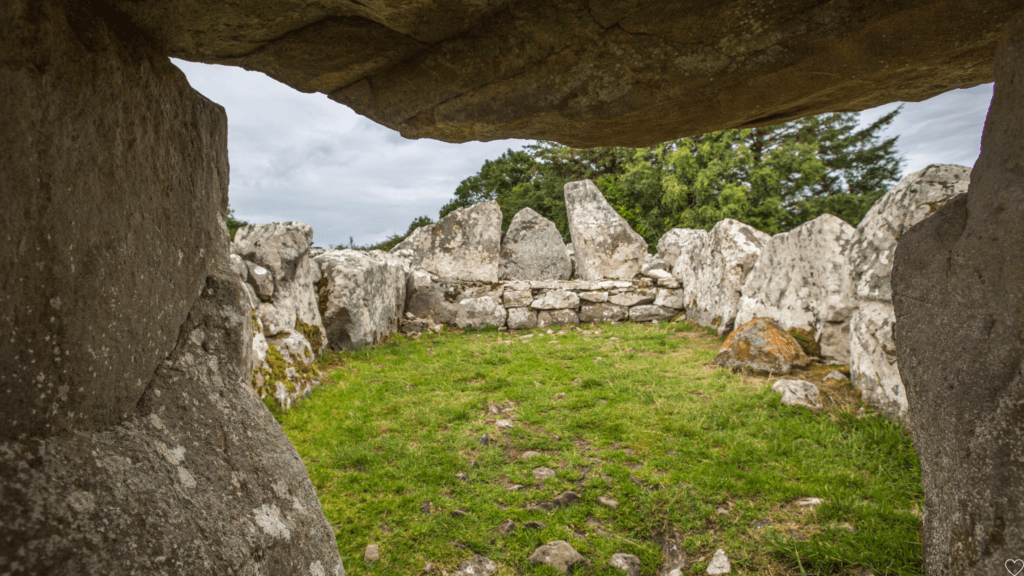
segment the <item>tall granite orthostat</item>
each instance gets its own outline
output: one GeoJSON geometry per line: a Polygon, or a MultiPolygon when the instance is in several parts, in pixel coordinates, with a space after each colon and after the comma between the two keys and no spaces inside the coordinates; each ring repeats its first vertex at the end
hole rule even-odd
{"type": "Polygon", "coordinates": [[[643,238],[630,227],[629,223],[612,208],[594,183],[590,179],[568,183],[563,187],[571,237],[578,268],[577,277],[584,280],[619,279],[624,280],[633,278],[641,269],[647,254],[647,245],[643,238]]]}
{"type": "Polygon", "coordinates": [[[418,228],[403,241],[391,249],[390,253],[397,254],[408,250],[411,254],[411,264],[443,278],[472,281],[493,282],[498,281],[498,273],[502,212],[496,201],[488,201],[466,208],[460,208],[442,218],[436,223],[418,228]]]}
{"type": "Polygon", "coordinates": [[[572,266],[568,252],[554,223],[527,206],[516,213],[501,241],[499,268],[499,280],[569,280],[572,274],[572,266]]]}
{"type": "Polygon", "coordinates": [[[925,569],[930,576],[1003,574],[1006,559],[1019,558],[1024,546],[1024,368],[1024,106],[1024,18],[1017,18],[1001,43],[995,66],[995,91],[983,134],[981,155],[973,169],[968,194],[957,196],[904,235],[896,248],[892,282],[899,370],[907,389],[910,426],[921,462],[925,504],[923,542],[925,569]]]}
{"type": "Polygon", "coordinates": [[[6,241],[0,244],[0,325],[8,347],[0,362],[0,562],[3,574],[342,574],[336,544],[301,460],[278,425],[249,387],[252,329],[247,297],[229,258],[225,223],[228,175],[226,119],[223,109],[190,89],[183,75],[143,37],[80,9],[81,4],[44,0],[11,0],[0,6],[0,172],[5,208],[0,214],[6,241]]]}

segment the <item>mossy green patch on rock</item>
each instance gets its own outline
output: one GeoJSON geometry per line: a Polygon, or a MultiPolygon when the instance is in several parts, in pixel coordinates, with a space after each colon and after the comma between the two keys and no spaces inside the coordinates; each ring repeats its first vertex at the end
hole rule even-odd
{"type": "Polygon", "coordinates": [[[304,336],[310,344],[313,351],[314,356],[317,356],[322,349],[324,344],[322,332],[319,327],[305,323],[300,320],[296,320],[296,330],[304,336]]]}
{"type": "Polygon", "coordinates": [[[319,312],[322,319],[326,314],[328,303],[328,298],[329,294],[328,287],[330,281],[327,275],[323,275],[317,283],[318,307],[319,312]]]}
{"type": "Polygon", "coordinates": [[[821,349],[819,344],[816,339],[816,335],[813,329],[808,330],[797,328],[790,328],[787,332],[796,340],[807,355],[813,357],[820,357],[821,353],[821,349]]]}

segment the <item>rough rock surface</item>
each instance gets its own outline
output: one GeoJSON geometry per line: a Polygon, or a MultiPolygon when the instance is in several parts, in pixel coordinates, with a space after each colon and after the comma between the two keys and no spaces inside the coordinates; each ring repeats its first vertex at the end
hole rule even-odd
{"type": "Polygon", "coordinates": [[[419,227],[407,238],[392,249],[391,253],[408,250],[412,252],[411,265],[420,268],[445,279],[488,282],[497,282],[498,270],[502,214],[496,201],[479,203],[467,209],[458,209],[433,224],[419,227]]]}
{"type": "Polygon", "coordinates": [[[538,310],[548,310],[574,308],[578,306],[580,302],[579,297],[573,292],[558,290],[549,290],[532,301],[531,307],[538,310]]]}
{"type": "Polygon", "coordinates": [[[790,406],[802,406],[814,409],[820,408],[818,388],[812,383],[800,380],[778,380],[772,386],[772,390],[782,395],[781,403],[790,406]]]}
{"type": "Polygon", "coordinates": [[[849,321],[854,308],[853,301],[844,289],[848,246],[855,232],[854,228],[839,218],[829,214],[824,214],[789,231],[771,237],[744,283],[735,322],[739,326],[756,317],[770,317],[786,329],[796,328],[814,331],[818,338],[822,356],[828,360],[844,364],[849,363],[849,321]]]}
{"type": "Polygon", "coordinates": [[[537,312],[528,308],[507,308],[507,327],[511,330],[515,330],[533,328],[537,326],[537,312]]]}
{"type": "Polygon", "coordinates": [[[459,303],[454,324],[459,328],[469,327],[478,329],[490,326],[504,327],[507,319],[507,312],[498,299],[493,296],[481,296],[462,299],[459,303]]]}
{"type": "Polygon", "coordinates": [[[911,227],[928,217],[950,199],[966,191],[972,175],[969,168],[952,165],[933,165],[905,177],[873,205],[857,228],[850,246],[846,274],[848,283],[845,289],[857,307],[850,324],[851,381],[861,391],[864,401],[878,408],[893,418],[905,418],[908,405],[904,386],[899,374],[892,330],[895,323],[890,279],[897,243],[911,227]]]}
{"type": "Polygon", "coordinates": [[[731,573],[731,564],[724,550],[718,549],[714,554],[706,570],[706,574],[709,576],[720,576],[731,573]]]}
{"type": "Polygon", "coordinates": [[[810,360],[795,339],[773,320],[766,318],[756,318],[735,329],[725,340],[712,364],[734,368],[746,367],[761,372],[779,374],[788,374],[793,368],[806,366],[810,360]]]}
{"type": "Polygon", "coordinates": [[[868,109],[890,101],[920,101],[949,89],[992,81],[991,61],[999,28],[1022,8],[1017,0],[882,2],[866,5],[844,2],[779,3],[762,0],[699,4],[569,0],[558,4],[500,0],[431,2],[229,3],[212,8],[199,0],[116,0],[112,3],[161,44],[167,54],[189,60],[242,66],[265,73],[304,92],[321,92],[407,137],[457,141],[520,138],[553,140],[581,148],[606,145],[641,146],[729,127],[766,125],[821,112],[868,109]],[[927,29],[929,34],[907,35],[912,29],[927,29]]]}
{"type": "Polygon", "coordinates": [[[614,553],[609,562],[610,566],[624,573],[628,576],[640,576],[642,567],[640,559],[635,555],[624,553],[614,553]]]}
{"type": "Polygon", "coordinates": [[[678,313],[677,309],[656,305],[638,305],[629,309],[629,319],[636,322],[647,322],[657,320],[661,321],[670,319],[678,313]]]}
{"type": "Polygon", "coordinates": [[[318,296],[319,306],[329,345],[334,350],[357,349],[363,346],[376,344],[397,331],[405,305],[407,282],[407,272],[401,261],[391,255],[379,251],[367,252],[352,250],[329,250],[318,256],[315,260],[323,275],[318,296]]]}
{"type": "Polygon", "coordinates": [[[580,320],[578,314],[573,310],[547,310],[538,312],[537,319],[537,327],[542,328],[553,325],[574,325],[579,324],[580,320]]]}
{"type": "Polygon", "coordinates": [[[590,562],[565,541],[559,540],[550,542],[537,548],[531,553],[529,560],[531,564],[544,564],[552,567],[562,574],[566,574],[578,567],[590,567],[590,562]]]}
{"type": "Polygon", "coordinates": [[[567,183],[564,187],[564,192],[569,226],[578,267],[577,276],[585,280],[618,279],[631,279],[640,271],[647,253],[647,244],[609,204],[599,189],[589,179],[567,183]]]}
{"type": "Polygon", "coordinates": [[[693,252],[694,248],[690,246],[693,242],[701,243],[705,241],[708,234],[706,230],[699,229],[677,228],[673,228],[666,232],[659,240],[657,246],[659,258],[668,263],[670,272],[681,254],[693,252]]]}
{"type": "Polygon", "coordinates": [[[724,219],[716,224],[707,235],[692,234],[688,242],[679,244],[681,253],[673,264],[673,276],[682,283],[688,320],[700,325],[716,328],[721,336],[733,329],[743,285],[756,263],[764,246],[770,240],[770,236],[736,220],[724,219]]]}
{"type": "Polygon", "coordinates": [[[572,266],[561,235],[553,222],[527,207],[516,213],[501,241],[499,267],[499,280],[569,280],[572,274],[572,266]]]}
{"type": "MultiPolygon", "coordinates": [[[[280,222],[265,224],[249,224],[242,227],[236,232],[234,243],[239,255],[248,262],[253,262],[269,271],[273,280],[273,293],[269,300],[262,294],[258,286],[254,286],[262,301],[256,308],[268,337],[291,330],[298,330],[307,336],[316,354],[320,354],[327,346],[327,339],[318,306],[316,286],[321,277],[320,269],[309,257],[308,253],[313,234],[312,228],[304,223],[292,222],[280,222]]],[[[250,266],[250,284],[257,275],[256,267],[250,266]]]]}
{"type": "Polygon", "coordinates": [[[598,322],[598,323],[619,321],[624,320],[628,317],[628,309],[627,307],[609,303],[583,303],[580,308],[579,317],[580,321],[585,322],[598,322]]]}
{"type": "Polygon", "coordinates": [[[925,572],[936,576],[1002,574],[1006,558],[1017,558],[1024,549],[1024,485],[1018,472],[1024,468],[1024,339],[1024,184],[1024,115],[1020,114],[1024,93],[1024,18],[1017,18],[1000,48],[995,67],[995,91],[983,134],[981,154],[972,172],[969,193],[950,200],[937,212],[905,233],[896,250],[892,281],[896,319],[896,350],[908,397],[908,422],[921,463],[924,493],[923,542],[925,572]]]}
{"type": "Polygon", "coordinates": [[[491,576],[498,570],[498,564],[489,558],[475,553],[474,556],[464,561],[460,564],[459,569],[455,572],[455,576],[491,576]]]}
{"type": "Polygon", "coordinates": [[[248,299],[228,257],[228,239],[221,215],[226,211],[228,182],[226,117],[223,110],[192,90],[179,70],[141,38],[81,10],[90,4],[11,0],[0,6],[0,154],[5,210],[0,211],[6,242],[0,244],[0,326],[8,338],[0,375],[0,573],[31,574],[342,574],[335,541],[297,452],[249,386],[252,346],[248,299]]]}
{"type": "Polygon", "coordinates": [[[406,312],[420,318],[429,319],[436,323],[454,325],[460,310],[460,301],[481,297],[493,298],[497,302],[501,302],[504,290],[501,286],[468,282],[446,281],[421,270],[412,269],[408,276],[407,287],[406,312]]]}

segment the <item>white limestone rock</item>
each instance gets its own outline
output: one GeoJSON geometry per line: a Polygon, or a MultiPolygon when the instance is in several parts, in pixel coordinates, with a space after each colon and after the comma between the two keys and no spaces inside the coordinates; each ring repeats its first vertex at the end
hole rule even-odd
{"type": "Polygon", "coordinates": [[[537,326],[537,312],[529,308],[520,307],[516,308],[507,308],[507,327],[511,330],[518,330],[522,329],[533,328],[537,326]]]}
{"type": "Polygon", "coordinates": [[[550,542],[537,548],[531,553],[529,560],[531,564],[544,564],[552,567],[562,574],[566,574],[576,569],[577,566],[590,566],[590,562],[565,541],[560,540],[550,542]]]}
{"type": "Polygon", "coordinates": [[[268,301],[273,297],[274,291],[274,278],[271,271],[251,261],[245,263],[247,270],[247,278],[248,282],[254,289],[259,299],[263,301],[268,301]]]}
{"type": "Polygon", "coordinates": [[[499,285],[457,281],[438,278],[423,270],[412,269],[409,273],[407,284],[406,312],[418,318],[428,319],[437,324],[455,325],[461,308],[459,303],[463,300],[487,296],[498,302],[503,301],[504,286],[499,285]]]}
{"type": "Polygon", "coordinates": [[[772,390],[782,395],[781,403],[790,406],[801,406],[813,409],[819,409],[821,405],[818,400],[819,396],[819,390],[814,384],[806,381],[798,380],[778,380],[772,385],[772,390]]]}
{"type": "Polygon", "coordinates": [[[656,305],[639,305],[629,308],[629,319],[636,322],[647,322],[655,320],[669,320],[679,312],[675,309],[656,305]]]}
{"type": "Polygon", "coordinates": [[[545,310],[538,312],[537,327],[542,328],[554,325],[575,325],[580,323],[579,317],[575,310],[545,310]]]}
{"type": "Polygon", "coordinates": [[[608,301],[611,303],[627,307],[645,304],[652,304],[656,299],[658,294],[656,289],[642,288],[636,289],[628,289],[616,294],[610,294],[608,301]]]}
{"type": "Polygon", "coordinates": [[[628,318],[628,307],[605,302],[597,303],[589,303],[585,302],[580,306],[579,317],[580,322],[591,322],[598,323],[620,321],[624,320],[628,318]]]}
{"type": "Polygon", "coordinates": [[[532,301],[530,306],[537,310],[550,310],[576,308],[579,306],[580,300],[579,296],[573,292],[561,290],[550,290],[532,301]]]}
{"type": "Polygon", "coordinates": [[[344,249],[340,250],[327,250],[315,259],[325,277],[321,284],[319,298],[323,321],[330,347],[335,350],[350,350],[378,343],[398,331],[405,304],[407,284],[407,272],[401,260],[381,251],[368,252],[344,249]]]}
{"type": "MultiPolygon", "coordinates": [[[[320,269],[308,256],[314,230],[306,224],[295,222],[281,222],[266,224],[250,224],[242,227],[236,232],[235,241],[239,256],[269,270],[273,278],[274,289],[271,297],[258,305],[257,312],[264,325],[264,333],[269,337],[290,330],[298,330],[305,333],[319,333],[311,342],[315,354],[319,354],[326,348],[327,340],[318,307],[316,285],[321,277],[320,269]]],[[[251,279],[254,274],[254,268],[250,266],[249,273],[251,279]]],[[[261,299],[267,299],[261,294],[261,299]]]]}
{"type": "Polygon", "coordinates": [[[528,307],[533,301],[532,291],[530,289],[520,290],[510,290],[507,286],[503,296],[503,302],[505,306],[510,308],[515,307],[528,307]]]}
{"type": "Polygon", "coordinates": [[[586,280],[613,279],[631,279],[639,273],[647,253],[647,244],[609,204],[600,191],[589,179],[567,183],[564,188],[568,220],[578,266],[578,277],[586,280]]]}
{"type": "Polygon", "coordinates": [[[851,319],[850,380],[861,392],[862,401],[877,408],[891,418],[902,419],[906,414],[908,405],[906,392],[898,370],[896,350],[893,334],[896,319],[892,303],[866,300],[861,300],[851,319]]]}
{"type": "Polygon", "coordinates": [[[572,273],[571,262],[560,233],[553,222],[528,207],[519,211],[513,218],[508,229],[501,239],[499,259],[499,279],[504,280],[570,280],[572,273]]]}
{"type": "Polygon", "coordinates": [[[765,244],[770,240],[770,236],[736,220],[724,219],[716,224],[707,235],[691,234],[686,244],[680,244],[682,251],[673,266],[673,276],[682,283],[688,320],[700,325],[714,327],[721,336],[731,332],[734,326],[743,284],[757,261],[765,244]]]}
{"type": "Polygon", "coordinates": [[[893,260],[898,241],[907,230],[927,217],[956,195],[967,192],[971,173],[970,168],[953,165],[931,165],[904,178],[875,203],[857,227],[848,252],[846,290],[858,308],[850,320],[850,350],[851,382],[860,390],[864,400],[894,419],[906,417],[907,397],[898,371],[892,329],[895,322],[890,281],[893,260]]]}
{"type": "Polygon", "coordinates": [[[469,327],[478,329],[488,326],[495,326],[500,327],[505,326],[507,318],[507,312],[499,299],[493,296],[469,297],[459,301],[454,324],[459,328],[469,327]]]}
{"type": "Polygon", "coordinates": [[[672,289],[658,288],[657,295],[653,303],[654,305],[664,307],[680,310],[685,308],[683,291],[680,289],[672,289]]]}
{"type": "Polygon", "coordinates": [[[243,259],[238,255],[233,253],[228,255],[234,270],[242,282],[246,282],[248,279],[248,267],[243,259]]]}
{"type": "Polygon", "coordinates": [[[821,355],[829,361],[845,364],[849,362],[849,320],[855,305],[845,290],[847,250],[855,232],[854,228],[839,218],[829,214],[824,214],[789,231],[771,237],[743,285],[735,323],[741,325],[756,317],[770,317],[786,329],[796,328],[814,331],[822,348],[821,355]]]}
{"type": "Polygon", "coordinates": [[[703,242],[706,238],[708,232],[701,229],[696,229],[674,228],[666,232],[659,240],[657,246],[659,258],[669,265],[668,270],[671,270],[681,254],[685,252],[690,252],[694,249],[689,245],[694,242],[703,242]]]}
{"type": "Polygon", "coordinates": [[[467,209],[459,209],[447,215],[436,223],[418,228],[407,238],[390,251],[396,253],[405,250],[411,251],[411,265],[446,279],[489,282],[497,282],[501,231],[502,213],[496,201],[490,201],[477,204],[467,209]]]}
{"type": "Polygon", "coordinates": [[[710,576],[722,576],[731,572],[731,564],[724,550],[718,549],[714,554],[712,559],[705,572],[710,576]]]}
{"type": "Polygon", "coordinates": [[[609,298],[609,292],[605,291],[585,291],[577,294],[581,301],[591,302],[594,303],[607,302],[609,298]]]}

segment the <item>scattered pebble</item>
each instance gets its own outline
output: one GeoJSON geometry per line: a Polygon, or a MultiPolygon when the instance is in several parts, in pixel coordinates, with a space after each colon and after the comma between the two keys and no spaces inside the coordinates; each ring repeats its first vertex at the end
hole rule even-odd
{"type": "Polygon", "coordinates": [[[841,372],[837,370],[831,370],[824,378],[825,381],[835,380],[839,381],[846,380],[847,376],[841,372]]]}
{"type": "Polygon", "coordinates": [[[539,452],[533,451],[526,451],[521,454],[520,459],[527,459],[535,457],[542,456],[543,455],[539,452]]]}
{"type": "Polygon", "coordinates": [[[371,564],[377,562],[380,558],[380,553],[378,544],[368,544],[364,551],[364,563],[371,564]]]}
{"type": "Polygon", "coordinates": [[[513,422],[510,420],[504,419],[500,419],[496,421],[496,426],[500,429],[509,429],[513,428],[513,422]]]}
{"type": "Polygon", "coordinates": [[[433,505],[431,501],[423,501],[420,506],[423,513],[428,514],[432,513],[433,505]]]}
{"type": "Polygon", "coordinates": [[[513,484],[507,488],[507,491],[512,492],[517,491],[523,488],[524,486],[520,484],[513,484]]]}
{"type": "Polygon", "coordinates": [[[539,481],[543,481],[548,478],[554,477],[556,475],[555,471],[547,467],[539,467],[532,470],[533,476],[539,481]]]}
{"type": "Polygon", "coordinates": [[[555,395],[555,400],[559,400],[564,399],[566,395],[564,392],[560,392],[555,395]]]}
{"type": "Polygon", "coordinates": [[[551,329],[549,329],[545,332],[549,335],[554,334],[554,331],[551,329]]]}
{"type": "Polygon", "coordinates": [[[590,566],[590,562],[565,541],[558,540],[539,547],[533,551],[529,558],[530,564],[544,564],[552,567],[562,574],[567,574],[570,570],[574,570],[577,565],[590,566]]]}
{"type": "Polygon", "coordinates": [[[502,413],[501,409],[497,406],[492,404],[488,406],[488,408],[489,412],[495,415],[498,415],[502,413]]]}
{"type": "Polygon", "coordinates": [[[604,357],[596,357],[594,360],[594,362],[596,362],[604,360],[604,357]]]}
{"type": "Polygon", "coordinates": [[[458,570],[454,574],[454,576],[491,576],[498,570],[498,565],[493,560],[481,555],[477,554],[472,557],[462,562],[458,570]]]}
{"type": "Polygon", "coordinates": [[[619,504],[615,499],[608,497],[602,496],[598,496],[598,501],[600,504],[613,509],[617,508],[619,504]]]}
{"type": "Polygon", "coordinates": [[[533,529],[538,529],[542,530],[547,528],[546,524],[538,521],[530,521],[523,524],[524,528],[533,529]]]}
{"type": "Polygon", "coordinates": [[[723,507],[718,507],[716,511],[717,514],[720,515],[724,516],[729,514],[729,510],[727,508],[723,507]]]}
{"type": "Polygon", "coordinates": [[[506,535],[510,533],[515,529],[516,525],[515,521],[509,519],[505,519],[499,526],[498,532],[502,535],[506,535]]]}
{"type": "Polygon", "coordinates": [[[488,445],[490,442],[490,437],[489,435],[485,433],[478,440],[478,444],[481,445],[488,445]]]}
{"type": "Polygon", "coordinates": [[[627,574],[627,576],[640,576],[641,572],[641,560],[636,556],[631,554],[621,553],[614,553],[610,560],[609,565],[627,574]]]}
{"type": "Polygon", "coordinates": [[[717,549],[706,571],[709,576],[718,576],[731,573],[731,564],[724,550],[717,549]]]}
{"type": "Polygon", "coordinates": [[[628,449],[623,449],[623,453],[628,457],[630,457],[634,456],[634,451],[631,449],[626,448],[628,449]]]}
{"type": "Polygon", "coordinates": [[[469,481],[468,480],[468,475],[464,472],[460,471],[455,474],[455,477],[459,480],[463,482],[469,481]]]}
{"type": "Polygon", "coordinates": [[[579,494],[573,491],[565,491],[555,497],[552,501],[555,507],[565,507],[577,503],[580,499],[579,494]]]}
{"type": "Polygon", "coordinates": [[[463,517],[467,515],[467,512],[463,510],[459,509],[456,509],[451,512],[451,517],[456,518],[458,518],[463,517]]]}
{"type": "Polygon", "coordinates": [[[752,523],[750,527],[751,530],[758,530],[765,527],[771,525],[771,521],[768,519],[759,519],[752,523]]]}
{"type": "Polygon", "coordinates": [[[797,506],[808,507],[814,507],[820,505],[823,501],[822,499],[815,497],[809,497],[797,500],[795,503],[797,506]]]}
{"type": "Polygon", "coordinates": [[[808,541],[808,537],[799,532],[795,530],[787,530],[788,535],[792,538],[797,541],[805,542],[808,541]]]}

